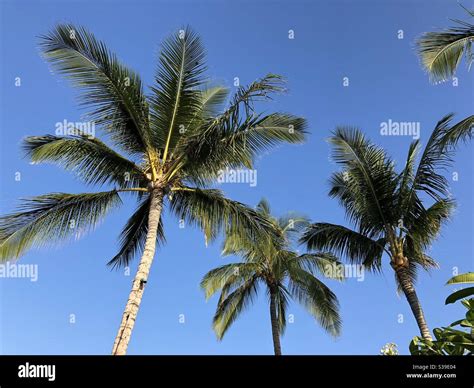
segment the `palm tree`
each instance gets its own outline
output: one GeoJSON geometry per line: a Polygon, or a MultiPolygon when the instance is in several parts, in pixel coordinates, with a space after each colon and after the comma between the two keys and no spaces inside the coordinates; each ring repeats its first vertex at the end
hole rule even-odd
{"type": "Polygon", "coordinates": [[[237,90],[226,109],[221,108],[228,95],[228,90],[221,86],[210,87],[204,75],[205,57],[200,38],[189,28],[172,35],[163,43],[154,84],[148,96],[144,94],[142,82],[137,74],[123,65],[107,47],[84,28],[71,25],[59,25],[50,33],[42,37],[41,46],[44,55],[56,71],[72,81],[82,92],[82,104],[91,109],[88,116],[114,148],[97,138],[79,132],[72,135],[28,137],[23,146],[33,162],[53,162],[75,173],[88,184],[113,186],[110,190],[94,193],[76,194],[54,193],[31,198],[25,201],[19,212],[0,218],[0,260],[17,258],[29,248],[55,242],[73,235],[78,236],[91,229],[113,208],[121,203],[120,193],[126,192],[136,196],[139,203],[120,234],[120,251],[108,262],[112,267],[127,266],[134,257],[142,254],[113,348],[113,355],[125,355],[149,275],[157,242],[165,242],[161,215],[165,205],[178,217],[201,228],[209,241],[221,231],[231,228],[249,232],[248,239],[256,238],[252,231],[268,232],[270,228],[255,212],[240,203],[227,199],[220,190],[209,188],[223,168],[252,167],[255,156],[274,145],[283,142],[303,142],[305,135],[305,120],[285,113],[258,114],[254,108],[255,101],[268,99],[272,93],[283,91],[283,78],[272,74],[237,90]]]}
{"type": "MultiPolygon", "coordinates": [[[[463,56],[465,55],[469,70],[474,58],[472,51],[472,44],[474,40],[474,25],[468,22],[457,20],[453,20],[457,25],[443,31],[424,33],[417,41],[417,47],[423,66],[429,74],[432,82],[443,82],[453,77],[458,66],[463,56]]],[[[474,12],[463,7],[471,17],[474,17],[474,12]]]]}
{"type": "Polygon", "coordinates": [[[436,261],[427,254],[426,250],[438,236],[442,225],[451,215],[455,202],[450,196],[448,180],[440,173],[452,164],[456,144],[472,136],[474,115],[451,126],[452,115],[447,115],[437,124],[428,141],[417,164],[420,140],[413,141],[409,148],[404,168],[397,174],[395,164],[383,149],[370,142],[359,129],[344,127],[337,128],[329,140],[333,147],[333,159],[342,166],[342,170],[333,174],[330,183],[330,196],[337,199],[344,208],[348,219],[354,225],[353,229],[340,225],[328,223],[313,223],[305,232],[301,240],[309,250],[328,250],[375,271],[382,271],[382,255],[386,254],[395,273],[399,289],[405,294],[423,337],[427,339],[431,337],[414,285],[418,268],[429,269],[437,266],[436,261]]]}
{"type": "Polygon", "coordinates": [[[332,254],[322,252],[300,255],[291,248],[302,229],[310,223],[306,217],[291,213],[277,219],[271,216],[269,203],[263,199],[257,206],[257,213],[271,224],[275,233],[256,242],[232,229],[224,241],[223,255],[238,255],[244,258],[243,262],[224,265],[208,272],[200,283],[208,299],[220,289],[221,292],[213,322],[213,327],[219,340],[222,339],[227,330],[245,308],[249,307],[258,293],[260,284],[265,287],[269,298],[269,303],[272,334],[275,355],[281,355],[280,337],[284,332],[286,324],[286,312],[290,297],[301,303],[326,331],[335,336],[340,335],[341,321],[339,314],[339,305],[336,295],[322,282],[315,277],[316,272],[322,273],[326,276],[341,280],[341,275],[336,266],[341,265],[332,254]]]}

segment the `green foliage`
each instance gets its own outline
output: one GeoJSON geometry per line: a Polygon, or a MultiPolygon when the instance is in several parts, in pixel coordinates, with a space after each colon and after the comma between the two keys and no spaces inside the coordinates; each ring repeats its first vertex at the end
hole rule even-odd
{"type": "Polygon", "coordinates": [[[176,147],[186,160],[195,162],[185,164],[182,168],[183,173],[190,175],[190,179],[201,185],[216,178],[219,172],[226,168],[235,168],[243,165],[248,168],[252,168],[255,156],[282,142],[299,143],[304,142],[306,130],[306,120],[289,114],[281,113],[260,114],[255,111],[255,102],[269,100],[272,94],[282,91],[282,77],[270,74],[254,82],[249,87],[240,87],[230,102],[230,106],[222,113],[214,117],[204,120],[198,128],[191,128],[188,135],[182,138],[176,147]]]}
{"type": "MultiPolygon", "coordinates": [[[[464,299],[470,296],[474,295],[474,287],[469,287],[457,291],[453,293],[446,299],[445,304],[450,304],[455,302],[461,299],[464,299]]],[[[451,278],[447,283],[449,285],[455,284],[455,285],[459,284],[474,283],[474,272],[470,272],[466,273],[460,274],[451,278]]]]}
{"type": "Polygon", "coordinates": [[[447,284],[457,284],[470,283],[474,283],[474,272],[469,272],[467,273],[460,274],[458,275],[453,277],[449,280],[448,280],[447,284]]]}
{"type": "MultiPolygon", "coordinates": [[[[447,327],[437,328],[432,331],[436,339],[430,342],[419,337],[414,337],[410,344],[410,351],[412,355],[472,355],[474,351],[474,298],[464,299],[470,296],[474,295],[474,287],[470,287],[452,293],[446,300],[446,304],[454,303],[460,299],[464,300],[460,301],[467,310],[465,318],[454,322],[447,327]],[[466,331],[462,331],[463,327],[466,331]]],[[[456,276],[450,279],[446,284],[451,284],[474,283],[474,273],[470,272],[456,276]]]]}
{"type": "Polygon", "coordinates": [[[169,152],[173,150],[182,137],[179,131],[179,126],[188,130],[188,126],[202,105],[202,95],[198,88],[204,83],[205,59],[204,47],[198,35],[188,27],[163,42],[159,60],[160,64],[155,77],[155,86],[151,88],[153,93],[150,99],[151,115],[151,128],[154,146],[159,150],[163,150],[163,161],[166,161],[169,152]]]}
{"type": "MultiPolygon", "coordinates": [[[[469,70],[474,58],[472,51],[472,44],[474,40],[474,25],[468,22],[459,20],[453,20],[457,26],[438,32],[428,32],[422,35],[417,41],[417,47],[423,66],[429,74],[432,82],[442,82],[447,80],[454,76],[457,68],[464,54],[465,56],[469,70]]],[[[466,9],[470,17],[474,17],[474,12],[470,11],[466,9]]]]}
{"type": "MultiPolygon", "coordinates": [[[[267,221],[273,229],[272,236],[262,239],[250,239],[247,234],[240,233],[238,229],[229,229],[224,242],[223,255],[238,255],[243,257],[243,262],[224,265],[208,272],[200,283],[208,299],[220,290],[220,295],[213,321],[213,326],[218,338],[222,338],[231,325],[246,308],[250,307],[262,286],[266,289],[269,296],[275,298],[277,320],[280,334],[284,332],[286,325],[286,318],[285,314],[290,298],[294,299],[304,306],[326,331],[335,336],[339,335],[341,327],[338,301],[334,293],[314,275],[319,274],[326,275],[326,266],[341,265],[336,256],[323,252],[299,255],[290,248],[295,234],[308,224],[308,219],[304,216],[293,213],[280,218],[271,217],[269,203],[263,199],[257,206],[257,214],[267,221]]],[[[343,280],[335,274],[334,279],[343,280]]]]}
{"type": "Polygon", "coordinates": [[[202,189],[185,187],[181,187],[173,191],[172,198],[170,202],[170,209],[178,218],[186,221],[192,225],[196,225],[203,230],[208,241],[214,240],[221,229],[227,232],[241,233],[246,234],[248,238],[257,238],[260,234],[259,228],[265,227],[272,232],[270,223],[256,212],[245,205],[241,203],[227,199],[220,190],[214,189],[202,189]]]}
{"type": "Polygon", "coordinates": [[[96,126],[100,126],[112,137],[114,144],[131,153],[143,154],[145,148],[149,147],[149,133],[146,129],[148,120],[148,107],[141,80],[137,74],[122,64],[115,55],[107,47],[105,43],[98,40],[84,28],[69,24],[59,25],[48,34],[41,37],[40,47],[44,56],[51,64],[54,70],[68,79],[81,91],[81,105],[89,110],[87,119],[95,121],[96,126]]]}
{"type": "Polygon", "coordinates": [[[424,252],[439,235],[442,225],[449,220],[455,205],[454,200],[449,197],[448,182],[443,173],[452,164],[455,151],[458,144],[471,138],[473,133],[474,115],[455,124],[451,123],[453,115],[447,115],[438,122],[420,156],[420,146],[418,141],[413,142],[409,148],[405,165],[401,171],[397,173],[395,163],[384,150],[370,142],[359,129],[345,127],[337,128],[329,140],[333,148],[332,157],[343,169],[333,174],[330,181],[331,186],[329,195],[338,200],[345,210],[346,216],[353,228],[327,223],[314,223],[307,228],[301,238],[309,250],[326,250],[345,257],[355,263],[362,264],[370,270],[379,271],[384,252],[393,260],[397,259],[393,252],[402,252],[408,261],[408,273],[414,281],[418,268],[429,269],[437,266],[435,261],[424,252]],[[432,201],[422,200],[423,197],[430,197],[432,201]]]}
{"type": "MultiPolygon", "coordinates": [[[[147,231],[147,215],[150,204],[149,188],[156,187],[164,193],[164,202],[176,215],[201,228],[208,239],[214,239],[220,230],[247,232],[250,239],[271,234],[272,228],[256,212],[242,204],[226,198],[220,191],[211,189],[220,171],[227,167],[239,168],[251,166],[256,157],[273,146],[284,142],[295,143],[304,141],[306,124],[304,119],[287,114],[275,112],[264,115],[257,112],[254,102],[271,99],[272,94],[284,91],[284,81],[280,76],[272,74],[238,89],[225,110],[229,92],[226,87],[211,84],[205,74],[205,51],[199,36],[188,27],[173,34],[163,42],[154,84],[149,95],[145,94],[142,81],[136,73],[120,62],[105,44],[84,28],[68,24],[59,24],[49,33],[41,37],[40,48],[55,72],[65,77],[80,93],[80,104],[87,110],[85,119],[92,121],[103,140],[77,132],[60,136],[46,135],[25,138],[23,146],[26,154],[35,163],[54,163],[72,172],[87,184],[112,186],[111,194],[51,194],[33,199],[30,205],[14,214],[0,218],[0,261],[18,257],[31,247],[56,242],[74,232],[65,228],[65,219],[76,218],[82,231],[90,230],[108,209],[119,202],[118,192],[128,192],[137,197],[139,205],[124,227],[120,236],[120,251],[108,262],[112,267],[124,266],[142,252],[147,231]]],[[[160,220],[157,240],[164,242],[163,225],[160,220]]]]}
{"type": "Polygon", "coordinates": [[[470,287],[459,290],[453,293],[446,299],[445,304],[451,304],[461,299],[464,299],[472,295],[474,295],[474,287],[470,287]]]}
{"type": "MultiPolygon", "coordinates": [[[[121,233],[120,238],[120,251],[107,264],[113,268],[127,267],[135,256],[140,254],[144,249],[148,228],[148,216],[150,204],[150,199],[147,195],[141,202],[136,210],[129,219],[121,233]]],[[[166,240],[164,232],[162,219],[160,217],[157,233],[157,242],[160,244],[164,244],[166,240]]]]}
{"type": "Polygon", "coordinates": [[[1,240],[0,251],[0,257],[17,258],[33,245],[39,246],[51,244],[71,236],[79,237],[89,230],[94,228],[110,209],[122,203],[117,191],[76,194],[56,193],[43,195],[24,200],[18,212],[0,217],[0,236],[1,240]]]}
{"type": "Polygon", "coordinates": [[[88,184],[116,184],[120,187],[126,188],[146,185],[146,178],[140,167],[111,149],[107,145],[97,138],[93,138],[85,135],[79,136],[57,136],[48,135],[44,136],[35,136],[26,138],[23,143],[23,148],[33,163],[51,162],[57,164],[65,169],[73,172],[88,184]]]}
{"type": "Polygon", "coordinates": [[[436,340],[430,341],[424,340],[418,336],[413,338],[410,344],[410,353],[413,355],[472,355],[474,350],[474,298],[463,300],[462,303],[466,308],[467,312],[464,319],[454,322],[447,327],[437,328],[432,331],[436,340]],[[466,327],[467,331],[459,330],[466,327]]]}

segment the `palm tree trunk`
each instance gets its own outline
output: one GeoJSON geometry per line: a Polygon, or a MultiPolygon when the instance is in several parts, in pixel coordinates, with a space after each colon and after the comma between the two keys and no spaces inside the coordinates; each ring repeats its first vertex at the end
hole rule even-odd
{"type": "Polygon", "coordinates": [[[432,341],[430,331],[426,322],[422,308],[411,279],[405,266],[398,266],[395,270],[401,287],[404,293],[419,327],[420,332],[423,339],[427,340],[432,341]]]}
{"type": "Polygon", "coordinates": [[[270,309],[271,323],[273,340],[274,350],[275,355],[278,356],[282,355],[280,341],[279,326],[276,311],[275,294],[271,289],[270,292],[270,309]]]}
{"type": "Polygon", "coordinates": [[[112,355],[125,355],[131,336],[145,288],[155,253],[157,234],[157,230],[161,214],[164,194],[161,189],[154,189],[151,193],[151,198],[148,219],[148,230],[144,250],[137,270],[123,315],[119,330],[115,339],[113,348],[112,355]]]}

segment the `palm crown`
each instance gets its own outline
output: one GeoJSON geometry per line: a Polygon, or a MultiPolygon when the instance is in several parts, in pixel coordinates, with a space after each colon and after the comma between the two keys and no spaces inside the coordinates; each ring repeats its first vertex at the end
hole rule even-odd
{"type": "Polygon", "coordinates": [[[340,204],[344,207],[348,220],[354,225],[354,229],[330,223],[315,223],[306,230],[301,241],[307,244],[308,249],[328,250],[347,257],[350,261],[361,264],[372,270],[381,271],[382,257],[385,252],[390,259],[390,263],[396,272],[399,285],[407,296],[420,326],[425,335],[429,335],[413,286],[418,268],[428,269],[436,266],[436,262],[425,252],[439,233],[442,225],[449,217],[455,204],[454,200],[450,198],[448,180],[441,174],[451,163],[456,144],[472,135],[473,115],[454,125],[451,124],[452,115],[447,115],[437,124],[422,153],[418,163],[417,158],[420,151],[420,140],[413,141],[409,148],[404,168],[400,172],[396,171],[394,162],[383,149],[370,142],[358,129],[342,127],[337,129],[329,140],[333,147],[333,159],[342,166],[342,170],[333,174],[330,181],[330,196],[338,199],[340,204]],[[431,205],[426,205],[428,198],[432,198],[431,205]]]}
{"type": "Polygon", "coordinates": [[[338,301],[334,293],[314,275],[318,273],[340,279],[340,271],[330,272],[327,267],[340,265],[336,257],[331,254],[322,252],[300,255],[292,249],[292,245],[309,222],[306,217],[292,212],[278,219],[271,215],[268,201],[262,200],[257,207],[257,212],[271,224],[275,232],[273,235],[255,242],[240,234],[230,233],[226,235],[222,255],[237,255],[243,257],[243,262],[224,265],[207,273],[201,283],[207,298],[219,291],[221,292],[213,322],[214,329],[219,339],[223,337],[227,330],[245,308],[249,307],[259,289],[259,285],[263,285],[267,290],[270,298],[270,308],[275,354],[281,354],[279,336],[284,332],[286,325],[286,313],[289,299],[293,298],[304,306],[317,320],[324,329],[336,337],[340,333],[341,321],[338,310],[338,301]]]}
{"type": "Polygon", "coordinates": [[[93,227],[110,208],[120,204],[119,192],[131,191],[137,194],[140,202],[136,212],[130,219],[123,233],[120,253],[112,260],[112,264],[127,264],[146,231],[146,214],[150,186],[162,185],[170,195],[171,211],[203,228],[208,238],[214,238],[217,226],[225,221],[253,223],[252,211],[239,204],[225,199],[219,190],[202,190],[216,178],[219,171],[226,167],[251,166],[254,156],[264,149],[280,141],[301,142],[304,138],[305,120],[286,114],[274,113],[263,116],[253,111],[253,101],[269,97],[269,93],[282,91],[282,78],[275,75],[269,75],[245,88],[240,88],[225,111],[218,113],[228,94],[228,90],[220,86],[204,89],[204,52],[199,38],[189,28],[164,42],[154,86],[150,96],[144,96],[141,79],[135,73],[124,66],[106,49],[105,45],[85,30],[71,25],[60,25],[50,34],[43,37],[41,46],[45,56],[59,73],[63,74],[82,90],[82,104],[94,108],[88,115],[118,149],[127,155],[122,155],[97,138],[82,134],[66,136],[36,136],[25,138],[24,147],[33,162],[54,162],[75,173],[88,184],[109,184],[115,186],[114,190],[90,194],[53,194],[37,197],[26,202],[21,212],[2,218],[0,254],[3,259],[17,257],[32,245],[59,239],[76,230],[69,227],[68,220],[74,220],[79,229],[93,227]]]}
{"type": "Polygon", "coordinates": [[[283,80],[279,75],[270,74],[246,87],[240,87],[224,109],[230,91],[223,86],[211,86],[205,75],[205,54],[200,38],[188,27],[164,40],[154,81],[149,94],[145,95],[140,77],[121,63],[104,44],[83,28],[70,25],[59,25],[50,33],[41,37],[41,50],[55,71],[69,79],[81,92],[81,105],[89,109],[87,116],[100,130],[104,141],[80,132],[63,136],[52,135],[28,137],[24,142],[24,149],[34,163],[53,162],[73,172],[88,184],[113,186],[108,191],[80,194],[53,193],[32,198],[24,202],[19,211],[0,218],[0,259],[16,258],[32,247],[54,242],[72,235],[79,235],[94,227],[107,212],[121,203],[120,193],[129,192],[137,196],[138,206],[122,230],[120,252],[108,263],[114,266],[127,265],[134,256],[141,253],[147,256],[147,260],[142,259],[132,291],[130,306],[138,304],[133,299],[142,294],[155,248],[155,242],[164,240],[161,212],[162,204],[168,199],[169,209],[180,218],[198,226],[203,230],[207,239],[214,239],[221,228],[241,231],[255,237],[255,231],[265,233],[270,229],[256,212],[240,203],[228,199],[218,190],[209,188],[223,168],[252,167],[255,156],[279,142],[301,143],[305,136],[305,120],[286,113],[258,114],[254,102],[271,99],[271,94],[283,91],[283,80]]]}

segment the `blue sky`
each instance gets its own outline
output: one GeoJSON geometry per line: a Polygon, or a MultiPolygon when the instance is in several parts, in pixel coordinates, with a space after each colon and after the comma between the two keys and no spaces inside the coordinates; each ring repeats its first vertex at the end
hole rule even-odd
{"type": "MultiPolygon", "coordinates": [[[[472,113],[473,80],[463,64],[458,71],[459,84],[431,85],[420,66],[412,44],[420,33],[451,24],[447,18],[466,18],[456,1],[296,1],[222,2],[201,0],[197,2],[172,1],[70,1],[1,1],[1,155],[0,159],[1,213],[10,212],[19,198],[50,192],[91,191],[72,175],[52,165],[30,165],[20,152],[20,140],[27,135],[53,134],[57,121],[79,121],[82,113],[75,101],[76,92],[62,79],[52,75],[37,51],[38,37],[60,21],[85,25],[118,54],[122,61],[140,73],[146,85],[152,84],[160,41],[187,23],[201,35],[208,53],[209,76],[233,88],[234,76],[244,85],[269,72],[283,74],[288,80],[289,93],[264,106],[267,111],[284,110],[307,118],[311,133],[306,145],[282,146],[263,156],[257,163],[258,181],[256,188],[243,184],[228,184],[221,186],[231,198],[253,205],[266,196],[277,215],[293,209],[307,214],[315,221],[345,223],[343,210],[327,196],[329,175],[338,167],[329,160],[329,147],[325,140],[337,125],[348,124],[358,126],[402,164],[411,137],[380,136],[380,123],[388,121],[420,122],[423,144],[440,118],[453,111],[459,120],[472,113]],[[288,30],[294,30],[294,39],[288,39],[288,30]],[[21,86],[15,86],[15,77],[21,77],[21,86]],[[349,86],[343,86],[343,77],[349,78],[349,86]],[[21,181],[15,181],[16,172],[21,172],[21,181]],[[398,31],[403,30],[403,39],[398,39],[398,31]]],[[[112,271],[104,265],[118,250],[117,237],[133,207],[133,200],[124,198],[125,206],[111,214],[93,234],[55,249],[32,251],[21,258],[21,263],[38,264],[38,279],[0,279],[0,354],[109,354],[133,278],[120,271],[112,271]]],[[[236,323],[221,343],[217,341],[210,325],[217,299],[206,302],[199,288],[200,279],[209,269],[238,258],[221,259],[219,241],[206,248],[202,233],[190,227],[179,229],[177,219],[165,215],[167,245],[158,250],[129,349],[129,354],[271,354],[273,349],[265,293],[236,323]],[[180,314],[184,314],[185,323],[179,323],[180,314]]],[[[351,278],[342,284],[327,280],[340,299],[343,322],[342,336],[336,340],[325,334],[303,309],[293,303],[288,313],[295,316],[281,342],[284,354],[377,354],[386,342],[397,342],[401,353],[407,353],[408,342],[418,331],[405,299],[397,295],[391,267],[386,266],[383,276],[366,274],[363,283],[351,278]]],[[[418,292],[431,328],[449,324],[463,314],[460,306],[444,306],[444,298],[453,290],[444,285],[456,266],[461,273],[473,269],[473,184],[472,145],[461,147],[453,170],[459,174],[459,180],[452,183],[452,192],[459,202],[456,214],[430,252],[442,264],[439,270],[419,275],[418,292]]]]}

